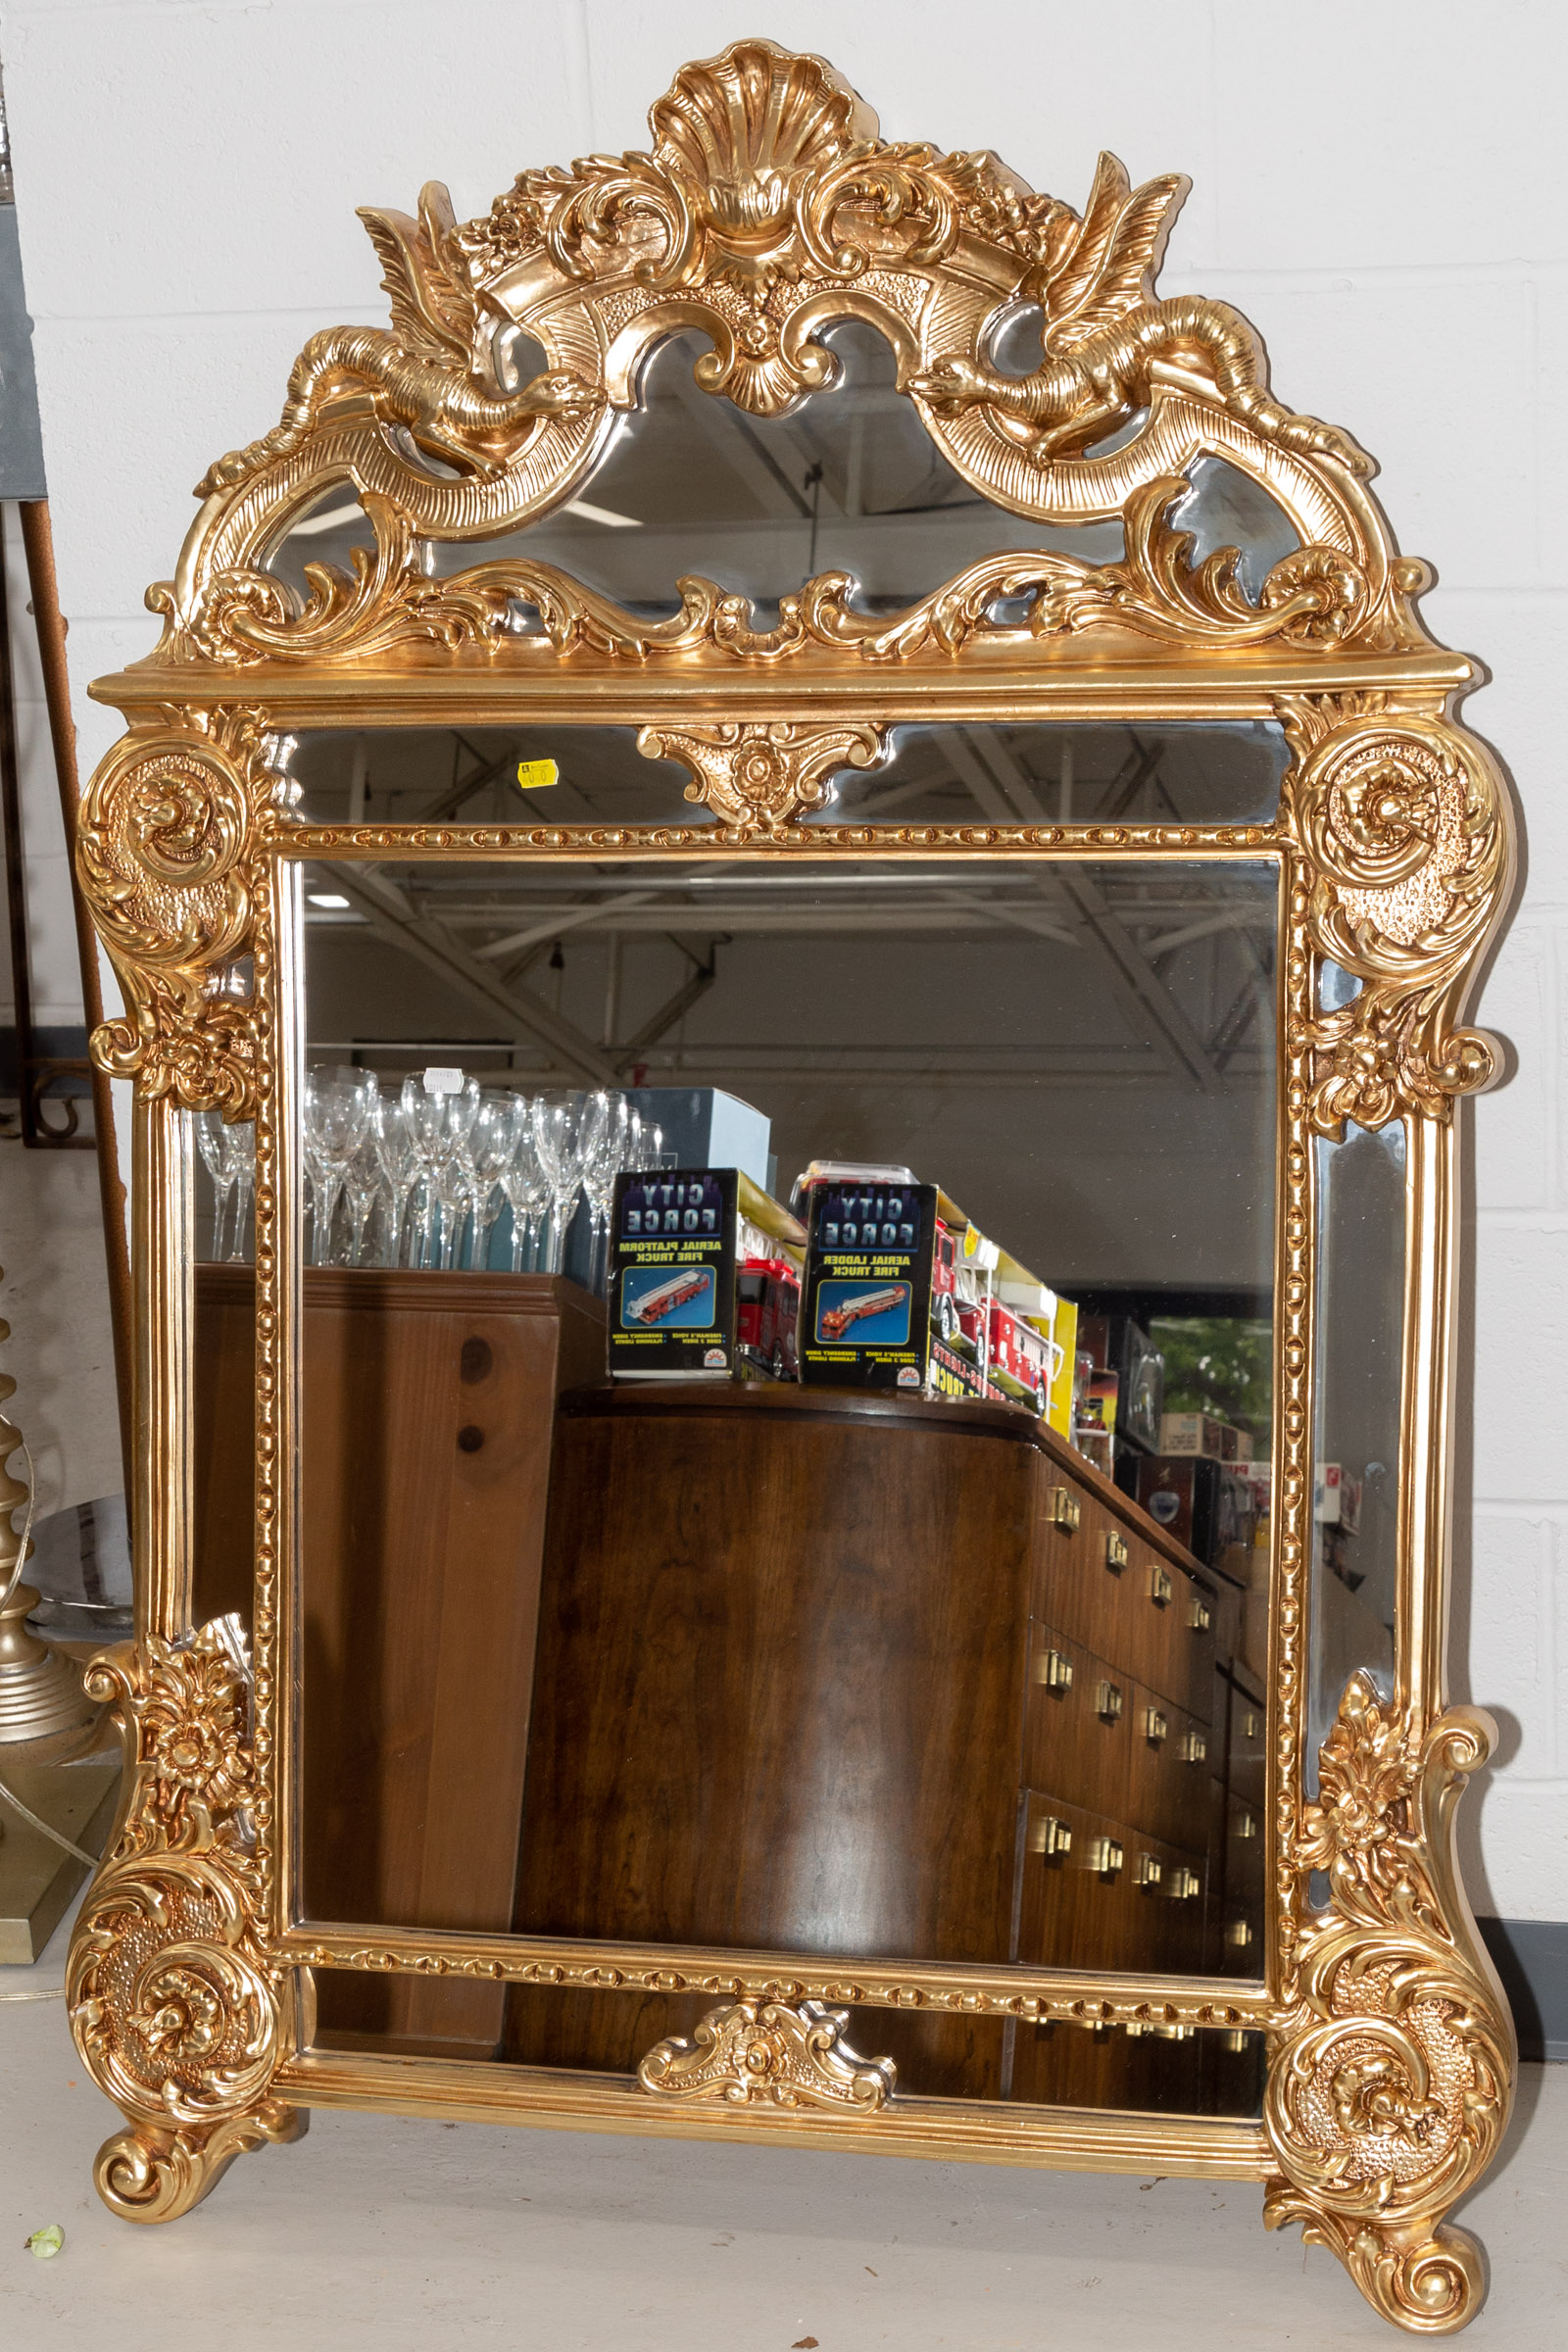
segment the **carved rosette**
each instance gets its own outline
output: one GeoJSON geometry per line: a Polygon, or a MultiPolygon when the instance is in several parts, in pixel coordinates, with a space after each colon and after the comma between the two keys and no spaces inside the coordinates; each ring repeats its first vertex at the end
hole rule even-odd
{"type": "Polygon", "coordinates": [[[1309,927],[1313,947],[1362,984],[1349,1002],[1309,1021],[1299,1041],[1312,1052],[1311,1119],[1318,1131],[1339,1139],[1348,1119],[1372,1129],[1407,1111],[1447,1119],[1455,1097],[1488,1085],[1497,1071],[1496,1050],[1485,1033],[1456,1025],[1486,937],[1501,911],[1509,875],[1509,842],[1500,778],[1481,744],[1436,718],[1388,714],[1379,697],[1358,704],[1288,702],[1281,710],[1302,764],[1286,779],[1280,822],[1304,857],[1310,883],[1309,927]]]}
{"type": "MultiPolygon", "coordinates": [[[[1125,563],[1099,567],[1058,558],[1038,626],[1131,631],[1187,643],[1395,648],[1428,643],[1410,605],[1421,567],[1402,564],[1363,480],[1371,465],[1348,437],[1272,400],[1261,342],[1235,311],[1204,297],[1156,298],[1154,281],[1167,231],[1188,183],[1172,173],[1133,190],[1115,159],[1103,157],[1082,217],[988,154],[882,138],[873,112],[823,60],[750,39],[684,69],[652,111],[649,149],[523,172],[484,217],[458,223],[444,188],[430,182],[415,215],[365,210],[390,299],[391,325],[325,328],[298,355],[279,424],[211,467],[176,577],[150,592],[169,622],[157,665],[347,660],[402,644],[515,656],[514,619],[491,565],[430,579],[422,545],[509,534],[582,489],[636,390],[643,358],[670,332],[695,328],[710,340],[694,372],[701,388],[761,417],[780,416],[835,379],[824,329],[853,316],[886,336],[926,431],[966,481],[1002,509],[1065,527],[1120,517],[1129,537],[1125,563]],[[1159,514],[1201,456],[1218,456],[1259,481],[1292,519],[1300,543],[1250,605],[1225,553],[1195,566],[1159,514]],[[344,490],[362,500],[376,545],[347,572],[308,563],[303,596],[267,564],[292,520],[344,490]],[[1046,361],[1029,378],[997,378],[986,361],[995,322],[1022,302],[1042,306],[1046,361]],[[515,381],[512,329],[541,344],[550,364],[537,379],[515,381]],[[1099,447],[1116,423],[1141,416],[1119,448],[1099,447]]],[[[808,656],[829,638],[879,659],[875,627],[812,628],[808,608],[832,603],[829,582],[803,588],[777,652],[808,656]]],[[[692,643],[685,612],[671,633],[617,612],[614,650],[646,657],[692,643]]],[[[705,640],[719,652],[746,653],[767,632],[715,612],[705,640]]],[[[907,626],[894,652],[942,634],[907,626]]]]}
{"type": "Polygon", "coordinates": [[[861,2059],[841,2039],[849,2014],[807,1999],[794,2006],[776,2001],[748,2000],[712,2010],[699,2023],[691,2040],[674,2036],[659,2042],[641,2061],[637,2076],[645,2090],[677,2100],[829,2110],[864,2115],[879,2110],[894,2092],[897,2069],[892,2058],[861,2059]]]}
{"type": "Polygon", "coordinates": [[[1280,2171],[1264,2197],[1269,2227],[1301,2221],[1308,2238],[1336,2252],[1368,2299],[1390,2320],[1414,2332],[1448,2333],[1472,2319],[1484,2290],[1480,2255],[1468,2234],[1440,2225],[1440,2216],[1474,2183],[1494,2153],[1507,2113],[1515,2065],[1512,2020],[1471,1927],[1452,1861],[1452,1812],[1465,1778],[1490,1755],[1494,1737],[1487,1717],[1457,1709],[1423,1727],[1410,1709],[1382,1702],[1369,1676],[1352,1676],[1320,1760],[1320,1798],[1304,1807],[1295,1867],[1328,1876],[1329,1904],[1304,1918],[1283,2020],[1274,2032],[1263,2122],[1280,2171]]]}
{"type": "Polygon", "coordinates": [[[823,726],[778,721],[730,723],[707,727],[644,727],[636,738],[639,753],[652,760],[669,759],[687,767],[694,780],[685,787],[685,798],[709,806],[718,817],[723,838],[738,843],[783,835],[796,825],[801,812],[822,806],[833,771],[846,765],[864,769],[877,763],[883,753],[883,731],[870,722],[823,726]]]}
{"type": "Polygon", "coordinates": [[[305,2117],[268,2095],[285,2041],[285,1985],[262,1949],[252,1810],[258,1798],[246,1731],[248,1693],[245,1676],[210,1627],[183,1648],[154,1637],[99,1657],[87,1673],[89,1694],[113,1701],[127,1744],[128,1790],[122,1826],[88,1891],[73,1938],[66,1990],[72,2026],[84,2065],[132,2127],[104,2145],[94,2172],[99,2191],[113,2212],[139,2223],[174,2219],[201,2199],[236,2155],[263,2142],[299,2136],[305,2117]]]}
{"type": "Polygon", "coordinates": [[[282,781],[267,763],[262,713],[248,710],[169,713],[166,732],[130,733],[111,752],[92,779],[80,812],[76,855],[79,883],[120,982],[127,1016],[99,1026],[89,1044],[94,1058],[112,1077],[134,1078],[149,1097],[171,1095],[186,1109],[217,1107],[232,1120],[253,1112],[258,1043],[254,1004],[221,994],[223,969],[250,947],[259,836],[276,806],[282,781]]]}

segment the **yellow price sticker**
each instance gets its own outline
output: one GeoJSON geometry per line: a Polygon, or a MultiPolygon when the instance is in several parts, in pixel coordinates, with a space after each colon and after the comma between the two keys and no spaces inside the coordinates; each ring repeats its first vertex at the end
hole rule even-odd
{"type": "Polygon", "coordinates": [[[516,782],[523,791],[543,789],[554,785],[560,780],[557,762],[549,759],[519,761],[516,771],[516,782]]]}

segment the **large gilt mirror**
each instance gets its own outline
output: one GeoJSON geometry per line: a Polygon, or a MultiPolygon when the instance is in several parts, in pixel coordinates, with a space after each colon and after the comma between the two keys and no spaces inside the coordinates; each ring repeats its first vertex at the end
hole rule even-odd
{"type": "Polygon", "coordinates": [[[1454,717],[1479,669],[1431,639],[1355,441],[1276,398],[1255,331],[1223,303],[1154,290],[1181,177],[1139,185],[1104,156],[1080,215],[983,154],[882,141],[871,111],[824,63],[753,40],[682,72],[652,113],[649,150],[523,173],[484,218],[461,223],[434,182],[412,215],[368,210],[393,322],[316,334],[295,364],[280,423],[213,464],[147,661],[94,689],[127,718],[83,808],[80,875],[126,1002],[94,1050],[135,1091],[139,1629],[93,1670],[127,1726],[128,1810],[76,1929],[71,1999],[83,2059],[126,2114],[97,2180],[126,2219],[177,2217],[241,2150],[295,2134],[315,2104],[1257,2180],[1270,2225],[1300,2221],[1397,2325],[1443,2331],[1478,2307],[1480,2255],[1444,2218],[1494,2151],[1512,2093],[1512,2029],[1453,1871],[1451,1809],[1491,1727],[1444,1699],[1458,1104],[1498,1067],[1463,1006],[1510,886],[1509,805],[1492,758],[1454,717]]]}

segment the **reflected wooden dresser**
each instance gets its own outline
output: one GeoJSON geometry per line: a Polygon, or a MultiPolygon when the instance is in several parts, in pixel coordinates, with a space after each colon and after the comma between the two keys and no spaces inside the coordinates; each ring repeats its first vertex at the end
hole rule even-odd
{"type": "MultiPolygon", "coordinates": [[[[304,1272],[301,1573],[304,1642],[305,1896],[316,1917],[369,1923],[505,1929],[512,1911],[556,1392],[604,1376],[604,1305],[572,1283],[546,1276],[310,1267],[304,1272]]],[[[254,1285],[250,1266],[202,1264],[195,1280],[195,1621],[251,1608],[254,1285]]],[[[502,2016],[499,1985],[335,1974],[318,1980],[319,2025],[339,2039],[359,2032],[477,2057],[492,2054],[502,2016]]]]}
{"type": "MultiPolygon", "coordinates": [[[[1237,1596],[1043,1425],[1008,1407],[775,1386],[652,1385],[564,1396],[559,1406],[515,1923],[533,1933],[958,1962],[1017,1961],[1169,1972],[1256,1969],[1256,1951],[1226,1939],[1226,1837],[1239,1802],[1228,1784],[1237,1596]]],[[[855,2019],[856,2047],[897,2058],[905,2086],[920,2093],[1203,2105],[1205,2049],[1170,2040],[876,2009],[855,2019]]],[[[662,2033],[689,2031],[706,2000],[512,1990],[505,2052],[519,2061],[628,2071],[662,2033]]]]}

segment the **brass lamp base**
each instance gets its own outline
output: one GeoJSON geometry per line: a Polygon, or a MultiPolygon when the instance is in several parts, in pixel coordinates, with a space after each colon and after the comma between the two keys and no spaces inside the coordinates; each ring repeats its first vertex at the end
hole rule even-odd
{"type": "Polygon", "coordinates": [[[0,1745],[40,1740],[88,1724],[98,1711],[84,1690],[80,1674],[64,1655],[49,1648],[26,1625],[27,1613],[39,1604],[40,1592],[25,1584],[19,1584],[0,1607],[0,1745]]]}

